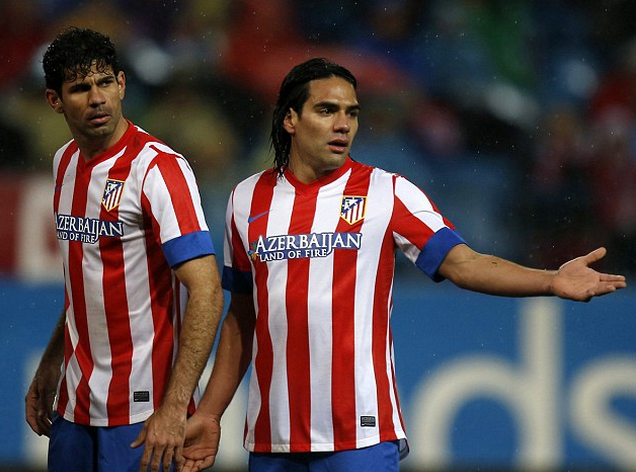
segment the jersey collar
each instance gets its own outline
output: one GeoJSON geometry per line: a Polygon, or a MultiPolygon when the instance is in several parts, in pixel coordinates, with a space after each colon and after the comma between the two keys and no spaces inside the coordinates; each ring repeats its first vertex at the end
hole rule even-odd
{"type": "Polygon", "coordinates": [[[307,184],[299,181],[290,169],[286,168],[284,172],[285,177],[297,190],[305,192],[317,191],[318,189],[335,181],[345,174],[352,168],[353,162],[349,155],[342,165],[337,169],[328,174],[313,181],[307,184]]]}

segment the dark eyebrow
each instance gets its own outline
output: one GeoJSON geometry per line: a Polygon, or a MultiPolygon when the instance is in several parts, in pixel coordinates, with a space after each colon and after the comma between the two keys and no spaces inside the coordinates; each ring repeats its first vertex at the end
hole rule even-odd
{"type": "Polygon", "coordinates": [[[74,92],[84,90],[86,90],[90,88],[89,84],[85,82],[79,82],[75,83],[69,87],[69,92],[74,92]]]}
{"type": "MultiPolygon", "coordinates": [[[[87,82],[84,81],[80,82],[76,82],[68,88],[70,92],[73,92],[90,89],[90,85],[87,82]]],[[[116,81],[116,77],[111,74],[107,74],[97,79],[96,82],[98,85],[103,84],[109,82],[116,81]]]]}
{"type": "MultiPolygon", "coordinates": [[[[335,102],[327,101],[322,101],[314,104],[314,109],[327,108],[331,110],[338,109],[341,107],[335,102]]],[[[350,105],[345,108],[347,112],[358,111],[360,111],[361,108],[359,104],[354,104],[356,105],[350,105]]]]}

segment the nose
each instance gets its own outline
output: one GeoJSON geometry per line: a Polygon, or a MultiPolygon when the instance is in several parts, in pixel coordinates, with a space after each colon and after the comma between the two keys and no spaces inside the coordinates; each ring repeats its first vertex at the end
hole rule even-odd
{"type": "Polygon", "coordinates": [[[93,106],[99,105],[104,103],[105,101],[104,95],[98,86],[97,87],[96,85],[91,87],[89,94],[89,104],[93,106]]]}
{"type": "Polygon", "coordinates": [[[350,119],[351,119],[347,113],[338,113],[335,121],[334,126],[335,131],[347,133],[350,131],[351,127],[350,119]]]}

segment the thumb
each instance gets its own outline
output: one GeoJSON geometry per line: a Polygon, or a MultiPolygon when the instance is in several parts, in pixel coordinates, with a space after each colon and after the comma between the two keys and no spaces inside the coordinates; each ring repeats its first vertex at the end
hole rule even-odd
{"type": "Polygon", "coordinates": [[[605,256],[607,252],[606,248],[602,247],[599,247],[585,256],[584,257],[585,262],[589,265],[599,260],[605,256]]]}
{"type": "Polygon", "coordinates": [[[130,444],[131,449],[132,448],[136,448],[143,444],[145,441],[147,434],[147,426],[145,423],[139,435],[134,442],[130,444]]]}

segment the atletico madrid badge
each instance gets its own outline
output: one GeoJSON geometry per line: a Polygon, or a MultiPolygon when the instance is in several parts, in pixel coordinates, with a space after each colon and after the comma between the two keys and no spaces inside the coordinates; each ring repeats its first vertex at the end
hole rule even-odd
{"type": "Polygon", "coordinates": [[[106,210],[106,211],[110,212],[120,204],[122,194],[125,182],[120,180],[108,179],[106,182],[102,200],[102,204],[106,210]]]}
{"type": "Polygon", "coordinates": [[[340,217],[348,223],[352,225],[360,221],[365,217],[366,209],[366,196],[348,196],[344,195],[342,199],[340,213],[340,217]]]}

